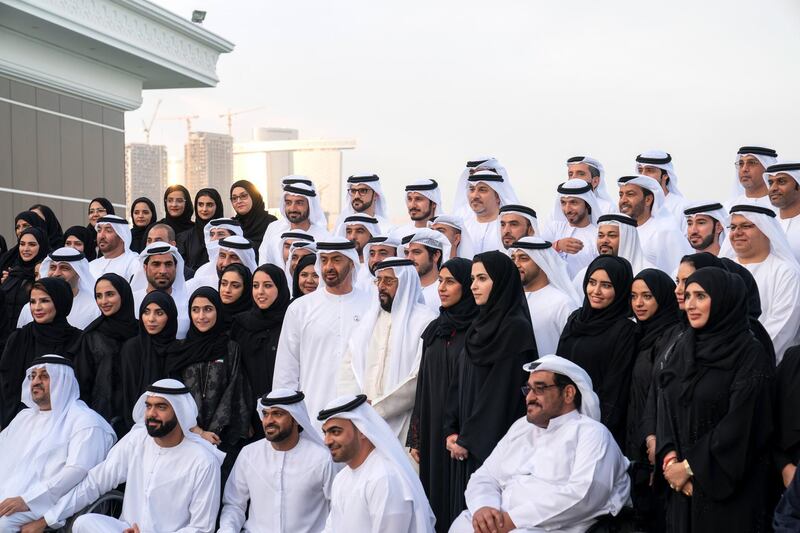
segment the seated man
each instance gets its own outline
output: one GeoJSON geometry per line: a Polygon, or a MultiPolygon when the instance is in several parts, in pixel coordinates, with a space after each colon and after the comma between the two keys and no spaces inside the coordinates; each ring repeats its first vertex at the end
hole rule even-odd
{"type": "Polygon", "coordinates": [[[484,463],[470,478],[465,494],[468,510],[463,512],[452,524],[450,532],[496,531],[539,532],[555,530],[569,532],[586,531],[600,515],[617,514],[629,499],[630,485],[627,469],[629,464],[606,427],[599,422],[600,414],[599,402],[587,373],[575,364],[555,355],[548,355],[522,367],[531,374],[523,392],[526,396],[527,416],[515,422],[484,463]]]}
{"type": "Polygon", "coordinates": [[[107,422],[79,399],[79,386],[70,361],[60,356],[50,355],[35,359],[28,370],[22,389],[22,402],[27,405],[0,434],[0,500],[0,533],[19,531],[21,526],[40,518],[65,494],[83,479],[92,468],[103,460],[115,441],[115,434],[107,422]]]}
{"type": "Polygon", "coordinates": [[[84,480],[62,498],[39,522],[39,526],[58,524],[122,483],[126,483],[122,513],[119,519],[99,514],[86,514],[79,517],[72,526],[73,533],[119,533],[123,531],[164,532],[192,531],[201,532],[213,531],[219,507],[220,481],[220,467],[225,455],[189,429],[197,425],[198,409],[190,391],[181,382],[171,379],[162,379],[147,388],[134,406],[133,417],[137,422],[133,429],[112,448],[105,460],[91,470],[84,480]]]}
{"type": "Polygon", "coordinates": [[[333,481],[331,508],[324,532],[329,533],[339,532],[422,533],[433,533],[435,519],[418,476],[412,467],[408,456],[391,429],[368,403],[366,395],[348,395],[333,400],[319,413],[318,420],[323,421],[324,440],[330,451],[334,462],[347,464],[333,481]]]}
{"type": "Polygon", "coordinates": [[[219,533],[260,532],[301,532],[316,533],[323,529],[328,515],[332,482],[337,471],[320,435],[310,421],[302,393],[279,388],[262,397],[258,403],[257,410],[263,424],[266,440],[260,440],[245,447],[239,455],[225,486],[219,533]],[[247,516],[248,502],[251,502],[247,516]]]}

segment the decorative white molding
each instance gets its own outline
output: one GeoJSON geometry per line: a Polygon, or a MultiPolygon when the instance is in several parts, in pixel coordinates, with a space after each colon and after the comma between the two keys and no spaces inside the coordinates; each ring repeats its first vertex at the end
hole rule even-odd
{"type": "Polygon", "coordinates": [[[235,143],[233,147],[233,154],[239,154],[296,151],[331,150],[347,150],[356,148],[356,141],[353,139],[305,139],[303,140],[253,141],[241,143],[235,143]]]}
{"type": "MultiPolygon", "coordinates": [[[[186,79],[175,85],[174,80],[148,82],[148,75],[144,72],[144,88],[157,88],[213,86],[217,84],[216,63],[220,53],[233,51],[233,44],[178,16],[145,0],[0,0],[4,4],[54,25],[67,29],[78,35],[92,39],[111,49],[120,51],[173,72],[186,79]]],[[[131,62],[131,57],[121,57],[117,67],[125,70],[131,62]]],[[[140,73],[131,64],[130,72],[140,73]]]]}

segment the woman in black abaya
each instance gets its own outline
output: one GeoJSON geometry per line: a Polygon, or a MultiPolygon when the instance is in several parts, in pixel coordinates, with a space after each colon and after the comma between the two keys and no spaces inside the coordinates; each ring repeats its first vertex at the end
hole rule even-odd
{"type": "MultiPolygon", "coordinates": [[[[81,398],[93,409],[111,423],[117,413],[114,404],[115,389],[118,385],[120,376],[119,357],[122,345],[129,339],[137,335],[138,329],[138,322],[134,315],[134,302],[131,288],[124,278],[114,273],[106,273],[95,282],[95,298],[102,314],[86,327],[81,337],[76,351],[74,363],[76,376],[79,382],[81,398]]],[[[120,427],[121,419],[113,425],[120,427]]]]}
{"type": "Polygon", "coordinates": [[[189,192],[183,185],[171,185],[165,190],[163,198],[165,215],[159,222],[168,225],[173,228],[176,236],[180,233],[195,227],[191,219],[193,214],[192,200],[189,192]]]}
{"type": "Polygon", "coordinates": [[[6,252],[9,256],[3,271],[0,289],[4,294],[5,314],[8,320],[8,327],[15,329],[21,310],[29,301],[31,287],[36,279],[36,267],[47,255],[49,251],[48,243],[44,232],[34,227],[27,227],[20,235],[16,246],[6,252]]]}
{"type": "Polygon", "coordinates": [[[45,223],[45,231],[47,235],[50,249],[54,250],[61,246],[61,243],[63,239],[63,231],[59,220],[51,208],[43,204],[34,204],[29,210],[35,212],[42,217],[45,223]]]}
{"type": "Polygon", "coordinates": [[[417,384],[416,397],[408,440],[408,444],[419,463],[420,478],[436,517],[437,532],[446,532],[456,516],[451,514],[451,467],[453,460],[445,446],[444,420],[450,383],[456,378],[458,357],[463,349],[467,330],[472,322],[478,315],[478,308],[470,290],[472,261],[461,258],[453,258],[442,265],[439,276],[440,314],[422,333],[423,348],[417,384]]]}
{"type": "Polygon", "coordinates": [[[28,367],[33,360],[41,355],[54,354],[72,359],[81,330],[68,324],[67,317],[72,308],[73,298],[72,291],[68,283],[61,279],[47,277],[34,282],[31,290],[30,301],[33,321],[10,335],[0,358],[0,413],[0,426],[5,427],[23,406],[21,402],[21,385],[28,367]]]}
{"type": "Polygon", "coordinates": [[[668,532],[740,531],[745,532],[768,531],[772,509],[769,505],[769,445],[773,432],[772,406],[774,375],[762,346],[749,331],[745,287],[741,278],[722,269],[710,267],[699,269],[686,280],[685,305],[689,327],[676,344],[659,379],[659,409],[657,436],[657,465],[671,489],[667,501],[666,523],[668,532]]]}
{"type": "Polygon", "coordinates": [[[266,211],[262,195],[252,183],[247,180],[238,180],[231,185],[230,192],[230,199],[236,214],[233,218],[240,222],[243,230],[243,236],[253,243],[253,247],[257,252],[262,242],[268,225],[278,219],[266,211]]]}
{"type": "Polygon", "coordinates": [[[97,231],[95,225],[98,219],[107,215],[114,215],[115,211],[112,203],[108,199],[101,197],[92,199],[88,208],[88,223],[86,227],[88,240],[85,244],[84,254],[88,261],[103,256],[97,247],[97,231]]]}
{"type": "Polygon", "coordinates": [[[131,205],[130,213],[131,217],[131,240],[130,249],[140,254],[146,246],[147,233],[152,226],[156,223],[156,209],[155,205],[149,198],[143,197],[138,197],[131,205]]]}
{"type": "Polygon", "coordinates": [[[248,311],[236,315],[230,330],[231,339],[237,342],[241,351],[243,373],[247,380],[252,393],[248,399],[247,408],[251,416],[251,425],[256,436],[263,436],[263,428],[255,411],[255,399],[271,392],[276,353],[285,313],[290,301],[288,287],[285,274],[281,268],[271,264],[266,264],[259,267],[254,273],[252,285],[252,305],[248,311]]]}
{"type": "Polygon", "coordinates": [[[122,417],[125,423],[125,434],[134,424],[132,413],[134,405],[147,386],[166,377],[166,364],[167,350],[175,343],[178,326],[178,312],[172,296],[162,291],[157,290],[147,293],[139,306],[138,334],[123,343],[120,353],[120,376],[121,386],[117,391],[119,396],[116,415],[122,417]]]}
{"type": "Polygon", "coordinates": [[[631,312],[630,303],[632,276],[630,263],[622,257],[603,255],[596,258],[590,263],[583,280],[584,300],[582,307],[571,314],[562,332],[556,353],[577,364],[587,371],[592,380],[593,388],[599,397],[601,408],[601,420],[611,432],[621,449],[625,450],[626,416],[633,364],[636,351],[636,324],[630,320],[631,312]]]}
{"type": "Polygon", "coordinates": [[[233,322],[236,315],[251,310],[253,303],[252,294],[253,276],[248,268],[244,265],[240,263],[233,263],[224,268],[221,275],[218,286],[219,295],[222,302],[222,318],[226,331],[230,331],[233,322]]]}
{"type": "Polygon", "coordinates": [[[464,491],[471,474],[480,467],[510,426],[525,413],[525,402],[519,388],[525,384],[528,374],[522,370],[522,365],[538,358],[533,329],[518,270],[509,257],[498,251],[490,251],[475,255],[471,269],[472,283],[470,287],[479,310],[478,316],[472,321],[465,335],[464,348],[458,358],[458,374],[448,392],[448,405],[445,423],[446,445],[451,457],[457,460],[453,466],[451,516],[456,516],[465,508],[464,491]]]}
{"type": "Polygon", "coordinates": [[[224,208],[220,194],[215,188],[203,188],[195,194],[194,206],[195,218],[193,227],[178,234],[176,238],[178,249],[184,259],[185,265],[193,270],[209,261],[205,240],[204,227],[212,220],[224,217],[224,208]]]}

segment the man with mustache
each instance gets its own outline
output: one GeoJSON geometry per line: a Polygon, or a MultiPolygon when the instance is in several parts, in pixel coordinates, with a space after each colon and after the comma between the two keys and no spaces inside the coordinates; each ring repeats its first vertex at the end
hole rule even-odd
{"type": "Polygon", "coordinates": [[[512,204],[508,204],[500,208],[500,230],[503,247],[507,249],[516,242],[525,237],[536,235],[539,231],[537,214],[533,209],[523,205],[512,204]]]}
{"type": "MultiPolygon", "coordinates": [[[[90,270],[90,265],[82,252],[70,247],[62,247],[50,253],[42,262],[40,266],[40,278],[47,277],[59,277],[69,284],[73,294],[73,305],[67,319],[72,326],[82,329],[89,325],[92,321],[100,315],[100,311],[95,301],[94,288],[95,280],[90,270]]],[[[29,303],[22,308],[16,326],[20,328],[33,321],[29,303]]]]}
{"type": "Polygon", "coordinates": [[[500,226],[499,211],[502,206],[511,203],[516,203],[516,196],[505,176],[495,170],[486,168],[473,172],[466,178],[465,191],[466,201],[469,211],[458,205],[466,203],[457,198],[456,213],[465,212],[462,229],[467,235],[473,246],[473,252],[477,254],[486,251],[503,249],[500,233],[500,226]]]}
{"type": "Polygon", "coordinates": [[[130,282],[133,276],[139,269],[138,254],[130,249],[131,238],[131,231],[127,221],[123,218],[115,215],[105,215],[97,220],[95,227],[97,234],[97,246],[103,255],[90,262],[90,271],[95,279],[106,273],[116,273],[130,282]]]}
{"type": "Polygon", "coordinates": [[[627,470],[629,464],[608,429],[600,423],[599,401],[588,374],[577,365],[556,355],[547,355],[522,367],[530,374],[527,384],[521,388],[527,403],[527,415],[514,423],[483,464],[470,478],[465,494],[467,509],[452,524],[450,533],[529,531],[586,531],[599,516],[618,513],[629,498],[630,482],[627,470]]]}
{"type": "Polygon", "coordinates": [[[375,282],[377,289],[377,301],[371,302],[358,326],[351,333],[348,346],[339,368],[337,378],[337,394],[366,394],[374,409],[390,426],[401,443],[405,443],[415,399],[417,377],[422,349],[422,333],[437,314],[421,302],[422,290],[414,263],[410,259],[394,258],[385,259],[376,265],[375,282]]]}
{"type": "Polygon", "coordinates": [[[282,197],[279,206],[282,218],[268,226],[261,244],[258,250],[258,264],[272,263],[281,266],[285,265],[284,251],[281,246],[283,242],[281,236],[288,232],[296,232],[310,235],[315,240],[323,240],[329,235],[326,216],[321,205],[320,196],[312,180],[304,176],[292,175],[282,178],[282,197]]]}
{"type": "Polygon", "coordinates": [[[410,218],[410,222],[400,227],[398,231],[402,235],[408,235],[421,228],[426,228],[428,223],[443,212],[442,207],[441,192],[438,182],[432,179],[419,179],[405,186],[406,199],[406,207],[410,218]]]}
{"type": "Polygon", "coordinates": [[[365,394],[341,396],[329,402],[316,418],[323,423],[324,440],[335,463],[346,465],[334,479],[331,497],[331,511],[326,522],[325,532],[433,533],[435,518],[419,478],[411,466],[407,453],[398,441],[393,431],[368,402],[365,394]]]}
{"type": "MultiPolygon", "coordinates": [[[[291,303],[286,311],[276,354],[272,389],[302,390],[310,412],[317,412],[336,395],[336,373],[352,332],[362,319],[371,302],[370,292],[359,288],[356,284],[360,263],[355,244],[344,237],[331,237],[324,241],[316,242],[317,262],[315,268],[320,276],[317,290],[291,303]]],[[[319,431],[319,424],[315,424],[314,431],[319,431]]]]}
{"type": "Polygon", "coordinates": [[[351,215],[362,215],[378,219],[379,231],[373,234],[382,234],[391,230],[392,226],[389,220],[387,207],[379,176],[375,174],[358,174],[347,178],[341,205],[342,209],[336,225],[337,233],[346,218],[351,215]]]}
{"type": "Polygon", "coordinates": [[[25,524],[39,519],[56,504],[58,500],[83,479],[92,468],[103,460],[115,441],[115,434],[106,421],[79,399],[79,386],[70,360],[56,355],[47,355],[34,360],[28,369],[22,389],[22,401],[28,408],[21,411],[0,434],[0,479],[0,532],[18,531],[25,524]]]}
{"type": "Polygon", "coordinates": [[[684,211],[686,223],[686,233],[689,244],[696,252],[707,252],[716,256],[720,255],[721,244],[725,242],[726,236],[725,230],[729,223],[729,217],[721,203],[702,201],[689,203],[684,211]]]}
{"type": "Polygon", "coordinates": [[[442,264],[450,254],[451,244],[443,233],[428,228],[423,228],[410,235],[406,236],[402,240],[403,255],[413,262],[418,274],[425,303],[437,316],[442,302],[438,293],[438,283],[439,271],[442,264]]]}
{"type": "Polygon", "coordinates": [[[591,185],[581,179],[575,178],[561,184],[557,188],[557,193],[552,214],[552,220],[542,229],[541,236],[545,239],[553,243],[553,247],[566,262],[569,275],[573,276],[592,261],[597,255],[595,244],[597,227],[596,222],[601,213],[596,203],[596,197],[591,185]]]}
{"type": "Polygon", "coordinates": [[[769,198],[773,207],[779,209],[778,220],[784,231],[795,256],[800,262],[800,161],[784,161],[768,167],[764,174],[764,178],[769,188],[769,198]]]}
{"type": "Polygon", "coordinates": [[[332,481],[338,470],[332,462],[330,453],[323,443],[321,436],[311,424],[302,392],[280,389],[265,395],[258,402],[257,411],[263,425],[266,438],[242,448],[225,486],[218,533],[261,532],[290,533],[316,533],[324,528],[329,509],[332,481]],[[258,502],[248,508],[248,502],[258,502]]]}
{"type": "Polygon", "coordinates": [[[133,417],[138,424],[110,450],[106,459],[91,470],[84,480],[63,497],[45,515],[43,521],[51,526],[60,523],[120,484],[126,483],[122,512],[120,519],[98,514],[83,514],[73,524],[72,531],[76,533],[130,533],[162,531],[213,531],[219,507],[220,469],[224,454],[190,430],[197,422],[197,406],[189,390],[181,382],[171,379],[162,379],[147,387],[134,407],[133,417]]]}
{"type": "Polygon", "coordinates": [[[726,210],[730,209],[733,205],[747,203],[758,205],[767,208],[771,207],[769,195],[769,187],[762,178],[767,168],[778,163],[778,154],[774,149],[761,146],[741,146],[737,152],[735,164],[736,172],[736,180],[733,185],[733,195],[725,204],[726,210]]]}

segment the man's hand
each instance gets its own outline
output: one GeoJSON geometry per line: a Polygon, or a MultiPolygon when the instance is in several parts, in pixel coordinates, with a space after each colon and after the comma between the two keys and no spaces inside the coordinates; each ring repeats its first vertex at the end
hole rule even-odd
{"type": "Polygon", "coordinates": [[[419,450],[411,448],[410,447],[409,452],[410,456],[414,459],[417,464],[421,463],[420,462],[420,455],[419,450]]]}
{"type": "Polygon", "coordinates": [[[683,490],[684,486],[690,479],[690,477],[683,462],[674,462],[669,464],[664,471],[664,476],[672,489],[676,491],[680,491],[683,490]]]}
{"type": "Polygon", "coordinates": [[[21,527],[20,532],[23,533],[42,533],[48,525],[43,517],[37,520],[26,524],[21,527]]]}
{"type": "Polygon", "coordinates": [[[123,533],[140,533],[140,530],[137,524],[135,522],[131,527],[124,530],[123,533]]]}
{"type": "Polygon", "coordinates": [[[473,517],[472,523],[475,533],[507,533],[517,528],[511,519],[507,512],[502,512],[496,509],[486,506],[477,510],[473,517]]]}
{"type": "Polygon", "coordinates": [[[24,500],[19,496],[15,497],[7,498],[0,502],[0,516],[9,516],[18,512],[26,512],[30,510],[24,500]]]}
{"type": "Polygon", "coordinates": [[[789,462],[782,470],[782,477],[784,486],[788,488],[789,485],[792,481],[795,475],[796,470],[797,466],[789,462]]]}
{"type": "Polygon", "coordinates": [[[559,250],[569,254],[576,254],[583,249],[583,242],[579,239],[567,237],[558,240],[558,246],[559,250]]]}
{"type": "Polygon", "coordinates": [[[209,442],[215,446],[220,445],[221,441],[220,437],[216,433],[208,431],[202,431],[200,434],[201,437],[209,442]]]}

